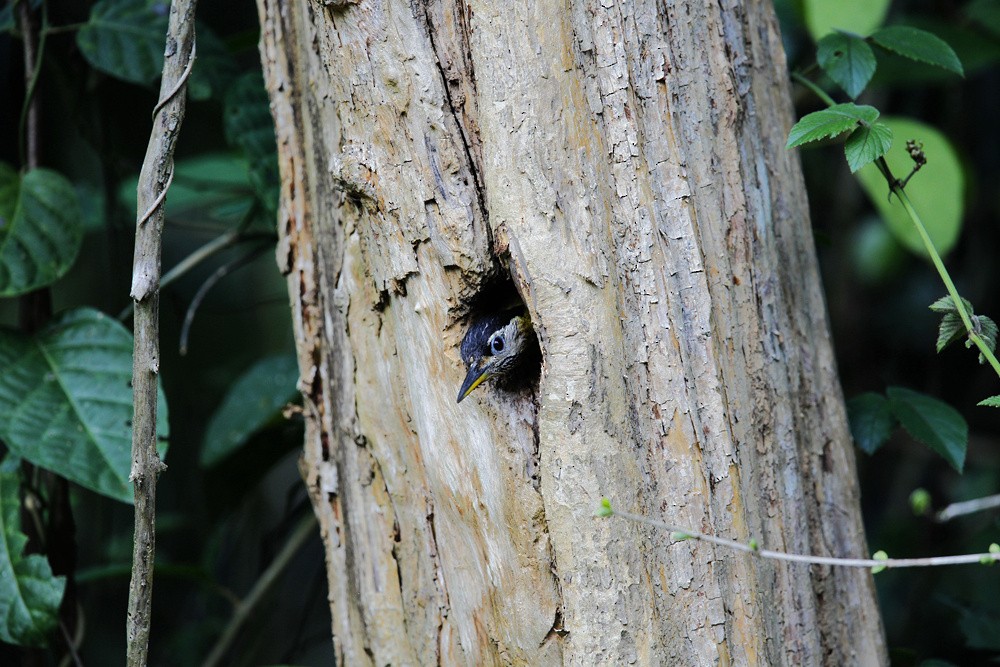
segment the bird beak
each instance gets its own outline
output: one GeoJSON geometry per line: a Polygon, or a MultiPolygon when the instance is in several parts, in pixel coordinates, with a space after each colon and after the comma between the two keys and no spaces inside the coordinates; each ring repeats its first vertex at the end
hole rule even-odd
{"type": "Polygon", "coordinates": [[[463,399],[467,397],[471,392],[489,377],[489,370],[480,366],[479,364],[472,364],[458,394],[457,403],[461,403],[463,399]]]}

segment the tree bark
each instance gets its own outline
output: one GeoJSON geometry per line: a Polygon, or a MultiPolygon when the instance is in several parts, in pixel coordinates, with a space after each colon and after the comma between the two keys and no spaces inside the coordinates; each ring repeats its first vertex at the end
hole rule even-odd
{"type": "Polygon", "coordinates": [[[798,158],[783,148],[791,117],[784,56],[770,1],[749,2],[366,0],[291,2],[260,0],[264,70],[273,103],[283,184],[278,262],[288,277],[306,403],[307,429],[302,468],[325,537],[335,649],[345,665],[466,664],[883,664],[887,662],[871,576],[867,571],[776,564],[701,543],[677,542],[647,526],[594,518],[599,500],[696,530],[792,552],[852,557],[866,556],[853,453],[829,338],[798,158]],[[457,406],[454,397],[464,375],[457,348],[471,316],[500,306],[497,289],[508,272],[530,312],[541,348],[540,380],[529,389],[483,386],[457,406]]]}

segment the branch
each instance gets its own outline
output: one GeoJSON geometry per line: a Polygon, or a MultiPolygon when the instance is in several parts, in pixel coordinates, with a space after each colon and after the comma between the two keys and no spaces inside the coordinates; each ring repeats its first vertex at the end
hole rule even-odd
{"type": "Polygon", "coordinates": [[[724,538],[704,534],[678,527],[640,515],[613,509],[607,499],[603,499],[597,515],[601,517],[617,516],[635,522],[670,531],[675,542],[691,539],[705,542],[764,558],[788,562],[845,567],[868,568],[878,571],[890,568],[925,567],[962,564],[989,564],[1000,561],[1000,550],[991,545],[990,552],[986,553],[906,559],[893,559],[886,556],[869,559],[857,559],[795,554],[758,548],[754,540],[747,544],[724,538]]]}
{"type": "Polygon", "coordinates": [[[137,219],[131,295],[135,304],[133,382],[134,405],[131,478],[135,496],[135,528],[127,623],[127,667],[144,667],[147,663],[155,550],[155,491],[157,476],[164,468],[156,450],[157,395],[159,363],[158,309],[164,198],[173,174],[173,152],[184,115],[186,83],[195,56],[195,0],[174,0],[171,4],[159,101],[154,114],[153,126],[137,187],[137,219]]]}
{"type": "Polygon", "coordinates": [[[957,517],[1000,507],[1000,495],[993,495],[976,499],[960,502],[950,504],[932,516],[935,522],[942,523],[949,521],[957,517]]]}
{"type": "Polygon", "coordinates": [[[214,667],[219,664],[225,653],[243,625],[271,587],[309,537],[314,534],[316,525],[316,516],[310,512],[301,522],[272,562],[260,577],[244,600],[238,603],[232,618],[201,667],[214,667]]]}

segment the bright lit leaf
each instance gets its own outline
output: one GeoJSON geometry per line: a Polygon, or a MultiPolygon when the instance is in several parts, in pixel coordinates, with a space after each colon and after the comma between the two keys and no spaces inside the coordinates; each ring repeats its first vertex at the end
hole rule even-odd
{"type": "MultiPolygon", "coordinates": [[[[947,138],[934,128],[914,120],[884,117],[879,120],[891,129],[895,140],[884,157],[896,178],[903,178],[910,172],[914,164],[906,150],[906,141],[912,139],[923,143],[927,162],[912,178],[906,188],[907,195],[919,215],[937,251],[943,255],[953,248],[960,232],[964,213],[964,176],[957,152],[947,138]]],[[[860,168],[856,175],[873,204],[896,238],[911,252],[926,257],[922,240],[913,223],[897,197],[889,197],[887,182],[874,164],[860,168]]]]}
{"type": "Polygon", "coordinates": [[[893,137],[892,130],[883,123],[876,122],[869,125],[859,126],[850,136],[845,145],[845,152],[850,170],[854,173],[864,166],[883,156],[891,146],[893,137]]]}
{"type": "Polygon", "coordinates": [[[889,8],[890,0],[802,0],[802,10],[806,26],[815,41],[835,30],[847,31],[860,35],[867,35],[881,25],[889,8]]]}
{"type": "Polygon", "coordinates": [[[856,128],[859,122],[870,124],[877,120],[879,113],[874,107],[849,103],[835,105],[829,108],[808,114],[798,121],[791,129],[786,147],[791,148],[807,143],[835,136],[856,128]]]}

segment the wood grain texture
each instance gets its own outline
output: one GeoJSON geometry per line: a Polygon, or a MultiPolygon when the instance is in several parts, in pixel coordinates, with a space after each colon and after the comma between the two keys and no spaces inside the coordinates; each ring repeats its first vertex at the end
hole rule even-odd
{"type": "Polygon", "coordinates": [[[279,261],[288,278],[309,420],[302,467],[325,537],[335,647],[342,664],[878,664],[887,662],[871,578],[866,572],[772,564],[696,543],[677,543],[647,527],[593,518],[598,499],[706,532],[794,552],[865,556],[852,449],[828,335],[801,175],[796,157],[782,148],[791,117],[780,39],[770,3],[360,1],[345,3],[259,1],[263,30],[261,49],[276,122],[283,183],[279,261]],[[464,375],[457,348],[476,294],[508,271],[532,314],[544,358],[537,393],[509,393],[486,386],[458,406],[453,396],[464,375]]]}

